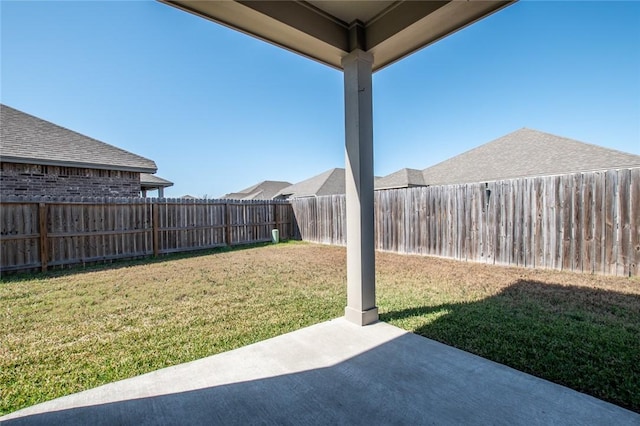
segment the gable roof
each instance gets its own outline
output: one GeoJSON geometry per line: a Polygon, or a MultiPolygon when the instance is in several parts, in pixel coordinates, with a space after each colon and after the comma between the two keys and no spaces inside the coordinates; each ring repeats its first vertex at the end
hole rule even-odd
{"type": "Polygon", "coordinates": [[[151,160],[41,119],[5,105],[0,104],[0,153],[2,160],[6,162],[113,170],[128,171],[146,173],[156,173],[157,165],[151,160]]]}
{"type": "Polygon", "coordinates": [[[602,147],[531,129],[523,128],[425,169],[422,173],[426,185],[434,185],[481,182],[523,177],[554,175],[619,168],[640,167],[640,156],[602,147]]]}
{"type": "Polygon", "coordinates": [[[406,168],[402,169],[383,177],[376,179],[375,184],[375,189],[387,189],[404,188],[418,186],[425,186],[423,175],[421,170],[406,168]]]}
{"type": "Polygon", "coordinates": [[[291,182],[281,181],[272,181],[266,180],[235,193],[230,193],[220,197],[223,199],[239,199],[244,200],[271,199],[282,189],[291,185],[291,182]]]}
{"type": "Polygon", "coordinates": [[[315,196],[345,194],[345,168],[333,168],[313,177],[282,189],[277,195],[278,198],[297,198],[315,196]]]}

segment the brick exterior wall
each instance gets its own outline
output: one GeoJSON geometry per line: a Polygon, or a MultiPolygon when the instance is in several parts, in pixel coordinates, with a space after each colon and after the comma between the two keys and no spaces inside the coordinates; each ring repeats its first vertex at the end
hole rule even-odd
{"type": "Polygon", "coordinates": [[[140,197],[140,173],[134,172],[39,165],[10,163],[2,162],[0,166],[0,196],[4,197],[11,196],[76,196],[99,197],[140,197]]]}

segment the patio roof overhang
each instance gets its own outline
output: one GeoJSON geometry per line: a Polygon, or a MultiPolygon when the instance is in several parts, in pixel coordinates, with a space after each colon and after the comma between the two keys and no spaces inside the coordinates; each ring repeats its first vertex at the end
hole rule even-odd
{"type": "Polygon", "coordinates": [[[362,326],[378,321],[378,311],[375,301],[374,183],[373,150],[372,73],[456,31],[505,7],[515,1],[458,0],[450,1],[315,1],[166,0],[158,0],[300,54],[344,72],[346,229],[347,251],[347,304],[344,318],[362,326]]]}
{"type": "Polygon", "coordinates": [[[495,12],[516,1],[457,0],[451,1],[385,1],[328,1],[324,0],[290,1],[253,1],[159,0],[168,4],[300,54],[337,69],[343,69],[342,59],[356,49],[371,53],[373,57],[372,71],[374,72],[495,12]]]}

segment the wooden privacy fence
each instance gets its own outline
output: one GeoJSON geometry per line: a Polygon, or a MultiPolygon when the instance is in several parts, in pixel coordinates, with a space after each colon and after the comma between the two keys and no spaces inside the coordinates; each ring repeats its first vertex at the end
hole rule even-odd
{"type": "MultiPolygon", "coordinates": [[[[438,256],[484,263],[577,271],[621,276],[640,275],[640,168],[518,179],[475,184],[436,186],[375,192],[375,235],[376,249],[395,252],[438,256]]],[[[341,195],[293,200],[292,204],[300,237],[304,240],[328,244],[346,245],[345,218],[345,196],[341,195]]]]}
{"type": "Polygon", "coordinates": [[[36,269],[45,270],[50,267],[198,250],[222,246],[271,241],[272,229],[278,229],[282,239],[291,238],[293,218],[290,203],[278,201],[186,200],[129,198],[103,199],[36,200],[15,198],[0,200],[0,272],[36,269]]]}

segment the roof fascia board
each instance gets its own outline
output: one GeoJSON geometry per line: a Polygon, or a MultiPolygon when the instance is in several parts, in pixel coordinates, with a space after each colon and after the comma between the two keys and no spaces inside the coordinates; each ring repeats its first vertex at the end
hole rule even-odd
{"type": "Polygon", "coordinates": [[[375,187],[375,190],[387,190],[398,189],[402,189],[410,187],[409,185],[393,185],[391,186],[387,186],[375,187]]]}
{"type": "Polygon", "coordinates": [[[161,188],[165,188],[173,186],[173,183],[169,184],[151,183],[149,183],[141,182],[141,188],[149,190],[161,188]]]}
{"type": "MultiPolygon", "coordinates": [[[[346,50],[340,47],[336,47],[331,42],[348,48],[348,30],[344,30],[342,43],[337,41],[335,21],[333,27],[327,19],[318,14],[314,28],[318,32],[323,25],[332,29],[321,38],[316,37],[260,12],[260,6],[253,4],[255,9],[237,1],[220,1],[206,2],[194,0],[159,0],[159,1],[196,15],[271,44],[329,66],[336,69],[341,70],[341,58],[346,55],[346,50]],[[320,19],[325,19],[327,22],[320,24],[320,19]]],[[[278,9],[292,5],[288,2],[281,5],[270,12],[277,16],[276,10],[290,18],[294,15],[288,15],[278,9]]],[[[309,7],[299,6],[305,13],[310,11],[309,7]]]]}
{"type": "Polygon", "coordinates": [[[140,177],[140,182],[142,186],[158,186],[167,187],[172,186],[175,184],[172,182],[157,176],[153,174],[142,173],[140,177]]]}
{"type": "Polygon", "coordinates": [[[338,19],[307,3],[287,3],[280,1],[245,1],[239,0],[238,2],[295,29],[312,36],[345,52],[349,51],[348,36],[348,25],[338,19]]]}
{"type": "MultiPolygon", "coordinates": [[[[505,1],[451,1],[400,31],[370,47],[368,51],[374,55],[373,71],[378,71],[472,24],[498,11],[515,2],[515,0],[507,0],[505,1]]],[[[376,35],[368,36],[376,40],[376,35]]]]}
{"type": "Polygon", "coordinates": [[[393,6],[384,11],[369,22],[366,23],[366,42],[367,50],[369,50],[413,24],[441,7],[446,5],[449,1],[406,1],[401,3],[392,5],[393,6]]]}
{"type": "MultiPolygon", "coordinates": [[[[349,26],[353,23],[345,23],[304,1],[294,2],[229,0],[224,1],[172,0],[157,0],[159,1],[220,24],[342,71],[341,59],[350,52],[349,26]]],[[[364,24],[364,46],[374,57],[373,72],[377,71],[515,2],[517,0],[502,0],[490,1],[482,0],[460,1],[443,0],[439,1],[398,1],[364,24]]]]}
{"type": "Polygon", "coordinates": [[[46,160],[34,158],[26,158],[7,156],[3,155],[0,159],[0,162],[24,164],[28,164],[63,167],[84,168],[104,170],[126,171],[131,172],[146,173],[150,173],[152,174],[157,172],[157,168],[147,168],[131,167],[119,165],[99,164],[92,163],[74,162],[54,160],[46,160]]]}

